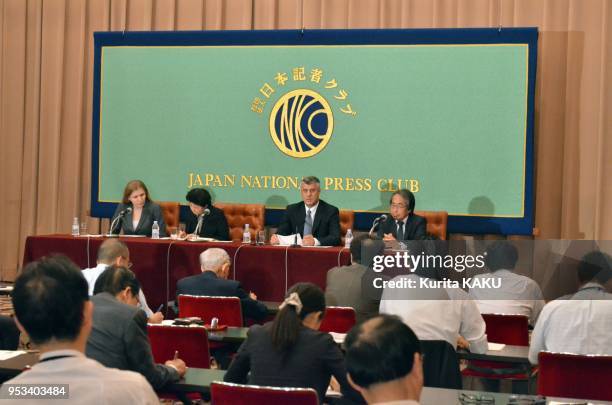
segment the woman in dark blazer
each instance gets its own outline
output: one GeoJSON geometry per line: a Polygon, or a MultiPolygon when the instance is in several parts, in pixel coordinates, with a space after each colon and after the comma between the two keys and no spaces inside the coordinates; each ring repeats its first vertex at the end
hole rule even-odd
{"type": "Polygon", "coordinates": [[[247,337],[230,366],[224,378],[226,382],[244,383],[267,386],[312,388],[317,391],[319,402],[323,402],[331,376],[334,376],[342,388],[343,393],[352,397],[358,394],[350,388],[341,350],[328,333],[318,332],[325,309],[325,299],[322,290],[312,283],[298,283],[289,289],[287,297],[280,307],[274,321],[261,325],[255,325],[250,328],[247,337]]]}
{"type": "Polygon", "coordinates": [[[195,236],[211,238],[225,241],[230,240],[229,233],[229,227],[223,211],[213,206],[210,193],[205,188],[194,188],[187,193],[186,199],[189,203],[190,211],[185,218],[186,226],[186,233],[195,236]]]}
{"type": "Polygon", "coordinates": [[[123,218],[119,219],[111,231],[111,233],[117,233],[122,232],[126,235],[136,235],[151,236],[153,222],[157,220],[160,230],[160,236],[166,236],[166,228],[160,206],[154,203],[150,198],[148,190],[145,184],[140,180],[133,180],[128,182],[124,190],[122,201],[118,206],[112,218],[111,223],[119,216],[123,213],[123,218]],[[129,212],[125,212],[127,208],[130,208],[129,212]]]}

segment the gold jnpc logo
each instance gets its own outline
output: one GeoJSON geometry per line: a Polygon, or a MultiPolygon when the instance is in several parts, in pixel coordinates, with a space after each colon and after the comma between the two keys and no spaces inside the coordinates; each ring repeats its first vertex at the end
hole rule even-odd
{"type": "Polygon", "coordinates": [[[297,89],[284,94],[275,104],[270,114],[269,125],[270,135],[276,146],[286,155],[297,158],[307,158],[315,155],[325,148],[332,136],[334,123],[332,110],[328,102],[317,92],[307,89],[297,89]]]}
{"type": "Polygon", "coordinates": [[[354,117],[358,114],[352,107],[348,98],[349,94],[333,77],[329,80],[324,80],[324,71],[319,68],[312,68],[309,73],[303,65],[292,69],[290,74],[283,72],[278,72],[274,77],[274,81],[264,83],[259,90],[259,94],[264,97],[255,96],[251,103],[251,110],[257,114],[262,115],[269,101],[273,101],[273,94],[280,90],[286,90],[284,94],[279,91],[282,96],[274,103],[269,116],[269,133],[276,147],[284,154],[296,158],[306,158],[314,156],[323,150],[329,142],[332,136],[334,128],[334,117],[332,108],[327,100],[320,92],[307,88],[295,88],[295,85],[302,86],[306,84],[318,87],[336,100],[339,105],[337,110],[350,117],[354,117]]]}

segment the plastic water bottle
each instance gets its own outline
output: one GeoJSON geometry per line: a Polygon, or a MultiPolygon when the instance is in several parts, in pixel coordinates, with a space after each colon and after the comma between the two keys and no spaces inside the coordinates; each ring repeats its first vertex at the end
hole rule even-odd
{"type": "Polygon", "coordinates": [[[159,239],[160,237],[160,231],[159,226],[157,221],[154,221],[153,225],[152,226],[152,239],[159,239]]]}
{"type": "Polygon", "coordinates": [[[352,229],[348,229],[345,236],[345,248],[350,248],[350,245],[353,239],[352,229]]]}
{"type": "Polygon", "coordinates": [[[242,243],[250,244],[251,242],[251,236],[249,228],[249,224],[248,223],[244,225],[243,238],[242,243]]]}
{"type": "Polygon", "coordinates": [[[73,219],[71,235],[74,237],[78,237],[80,233],[79,226],[79,221],[78,217],[74,217],[73,219]]]}

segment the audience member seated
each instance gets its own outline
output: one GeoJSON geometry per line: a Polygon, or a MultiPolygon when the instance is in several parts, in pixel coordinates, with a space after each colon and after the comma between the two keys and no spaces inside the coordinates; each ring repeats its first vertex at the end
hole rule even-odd
{"type": "MultiPolygon", "coordinates": [[[[146,380],[138,373],[107,368],[96,361],[85,357],[84,353],[87,340],[91,330],[93,305],[89,300],[86,282],[78,268],[68,258],[56,256],[28,264],[16,281],[12,298],[19,329],[28,334],[31,341],[40,351],[40,359],[38,363],[6,383],[18,385],[27,384],[68,384],[69,398],[57,401],[63,404],[158,404],[159,400],[146,380]]],[[[22,399],[17,399],[14,403],[27,403],[22,399]]]]}
{"type": "Polygon", "coordinates": [[[315,389],[322,403],[332,375],[336,378],[346,394],[350,388],[347,381],[343,355],[339,347],[333,340],[330,334],[318,331],[325,309],[325,298],[321,289],[312,283],[298,283],[289,289],[287,297],[281,305],[273,322],[253,326],[249,329],[246,341],[242,345],[224,377],[225,382],[244,383],[258,385],[288,387],[303,387],[315,389]]]}
{"type": "MultiPolygon", "coordinates": [[[[97,267],[85,269],[82,272],[88,284],[89,295],[92,296],[95,284],[99,276],[108,266],[115,265],[129,268],[131,267],[129,250],[126,244],[117,239],[107,239],[101,245],[98,250],[97,259],[97,267]]],[[[164,315],[160,312],[153,313],[148,306],[143,290],[141,288],[138,295],[139,307],[146,313],[149,323],[161,323],[164,315]]]]}
{"type": "Polygon", "coordinates": [[[589,354],[598,355],[612,355],[612,332],[610,328],[612,324],[612,294],[605,292],[603,285],[611,278],[612,268],[612,259],[609,255],[596,251],[587,254],[583,257],[578,267],[579,289],[575,294],[547,303],[544,307],[532,333],[529,355],[529,359],[532,364],[538,364],[538,355],[540,351],[564,352],[585,355],[589,354]]]}
{"type": "Polygon", "coordinates": [[[100,362],[108,367],[136,371],[143,375],[155,389],[159,389],[168,383],[177,381],[186,371],[185,363],[180,359],[166,361],[165,365],[155,364],[153,360],[150,344],[148,339],[146,317],[143,311],[137,308],[140,286],[134,274],[127,268],[113,265],[109,267],[99,276],[95,286],[92,301],[94,305],[93,316],[93,327],[92,332],[87,342],[86,352],[87,356],[100,362]]]}
{"type": "Polygon", "coordinates": [[[121,217],[110,231],[110,233],[117,234],[121,232],[126,235],[136,235],[151,236],[153,223],[157,221],[159,228],[160,237],[166,236],[166,229],[161,207],[151,200],[147,187],[141,180],[132,180],[126,185],[121,203],[117,207],[115,212],[111,220],[111,224],[119,217],[121,217]]]}
{"type": "Polygon", "coordinates": [[[346,356],[346,363],[349,383],[364,397],[368,404],[391,404],[418,405],[423,385],[423,372],[419,340],[411,329],[395,316],[381,315],[353,328],[345,338],[346,356]]]}
{"type": "Polygon", "coordinates": [[[326,290],[325,292],[326,302],[328,306],[343,306],[355,308],[356,314],[356,321],[359,323],[378,314],[379,300],[369,299],[366,294],[362,294],[362,277],[367,272],[368,267],[372,265],[372,256],[384,254],[384,244],[378,243],[371,238],[366,233],[353,238],[350,245],[351,265],[335,267],[327,272],[326,290]],[[378,250],[369,255],[369,260],[362,260],[362,255],[366,250],[371,252],[372,248],[378,250]]]}
{"type": "Polygon", "coordinates": [[[241,286],[240,282],[235,280],[228,280],[231,264],[231,259],[225,250],[218,248],[210,248],[200,253],[201,274],[186,277],[178,281],[176,290],[177,296],[183,294],[206,296],[230,296],[240,298],[243,316],[243,320],[248,318],[257,321],[263,321],[267,315],[267,309],[265,305],[257,300],[256,295],[252,292],[247,293],[241,286]]]}
{"type": "Polygon", "coordinates": [[[231,240],[229,233],[229,227],[224,212],[220,209],[212,205],[211,195],[205,188],[194,188],[187,193],[186,198],[189,203],[190,212],[187,214],[186,223],[186,232],[194,237],[203,237],[226,241],[231,240]]]}
{"type": "MultiPolygon", "coordinates": [[[[300,190],[302,201],[297,203],[288,205],[285,211],[277,230],[277,235],[292,235],[298,233],[302,236],[302,244],[305,246],[335,246],[341,243],[340,230],[339,212],[338,208],[324,201],[319,199],[321,190],[320,185],[320,180],[314,176],[307,176],[302,179],[300,186],[300,190]]],[[[276,234],[271,237],[270,244],[279,244],[279,239],[276,234]]]]}
{"type": "Polygon", "coordinates": [[[508,241],[496,241],[486,249],[485,258],[485,264],[491,273],[476,275],[473,279],[488,280],[500,280],[501,288],[483,287],[470,288],[469,296],[474,299],[481,313],[491,313],[521,315],[528,316],[530,325],[534,325],[544,305],[543,295],[538,284],[530,278],[522,275],[516,274],[514,270],[518,257],[518,249],[508,241]]]}
{"type": "Polygon", "coordinates": [[[402,189],[393,193],[390,200],[390,214],[385,221],[380,224],[377,234],[379,238],[390,241],[417,240],[424,238],[427,234],[427,222],[426,218],[414,214],[415,202],[415,198],[413,193],[406,189],[402,189]]]}
{"type": "MultiPolygon", "coordinates": [[[[488,344],[485,332],[486,325],[474,301],[470,299],[467,293],[463,289],[437,284],[443,280],[438,268],[427,268],[420,266],[412,274],[396,276],[392,281],[396,284],[408,285],[413,284],[415,288],[385,288],[383,292],[380,307],[380,313],[399,315],[421,340],[446,340],[455,348],[463,348],[475,353],[485,353],[488,349],[488,344]],[[420,287],[422,278],[426,287],[420,287]]],[[[435,254],[436,248],[436,241],[418,241],[411,244],[409,249],[417,254],[423,253],[427,255],[435,254]]]]}

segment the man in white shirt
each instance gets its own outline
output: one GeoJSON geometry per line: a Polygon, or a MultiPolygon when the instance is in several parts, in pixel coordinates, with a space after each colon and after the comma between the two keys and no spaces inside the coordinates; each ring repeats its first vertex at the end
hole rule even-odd
{"type": "Polygon", "coordinates": [[[380,315],[365,322],[353,328],[346,337],[345,341],[346,353],[345,357],[349,383],[361,394],[368,404],[418,405],[424,381],[420,343],[414,332],[397,317],[386,315],[380,315]]]}
{"type": "MultiPolygon", "coordinates": [[[[95,284],[98,278],[108,266],[115,265],[128,268],[131,268],[129,249],[124,243],[117,239],[108,239],[101,244],[98,251],[97,260],[97,266],[92,268],[84,269],[82,272],[88,284],[88,290],[90,296],[94,295],[94,290],[95,284]]],[[[148,307],[145,295],[141,289],[138,296],[140,308],[144,311],[148,319],[148,323],[160,323],[163,319],[163,315],[160,311],[155,313],[148,307]]]]}
{"type": "MultiPolygon", "coordinates": [[[[459,347],[467,349],[475,353],[485,353],[488,349],[485,323],[476,305],[462,289],[454,286],[447,280],[443,280],[439,268],[419,266],[412,274],[394,277],[384,290],[380,305],[380,312],[399,316],[413,330],[420,340],[445,340],[455,348],[459,347]]],[[[412,241],[410,249],[412,255],[427,254],[438,254],[445,246],[426,241],[412,241]]]]}
{"type": "MultiPolygon", "coordinates": [[[[145,378],[138,373],[108,368],[93,360],[85,357],[84,352],[86,343],[91,330],[93,305],[89,300],[86,282],[78,268],[68,259],[62,256],[57,256],[30,263],[24,270],[16,282],[12,297],[18,327],[27,334],[40,351],[40,361],[29,370],[23,372],[3,385],[3,393],[11,385],[34,384],[67,385],[66,398],[59,401],[64,404],[102,403],[159,404],[159,400],[145,378]]],[[[16,398],[14,403],[23,403],[23,399],[16,398]]]]}
{"type": "Polygon", "coordinates": [[[611,278],[612,268],[612,257],[600,252],[590,252],[583,257],[578,268],[578,276],[581,286],[575,294],[548,303],[544,307],[532,333],[529,355],[529,359],[532,364],[538,364],[538,355],[540,351],[565,352],[579,354],[612,355],[612,331],[610,327],[612,323],[612,294],[606,292],[603,286],[611,278]]]}
{"type": "Polygon", "coordinates": [[[521,315],[528,316],[530,325],[534,325],[544,305],[543,295],[539,286],[536,282],[528,277],[514,273],[514,269],[518,258],[518,251],[515,246],[506,241],[496,241],[486,249],[485,263],[491,273],[476,275],[474,279],[500,281],[501,288],[483,287],[475,287],[470,289],[469,294],[475,301],[481,313],[487,313],[521,315]]]}

